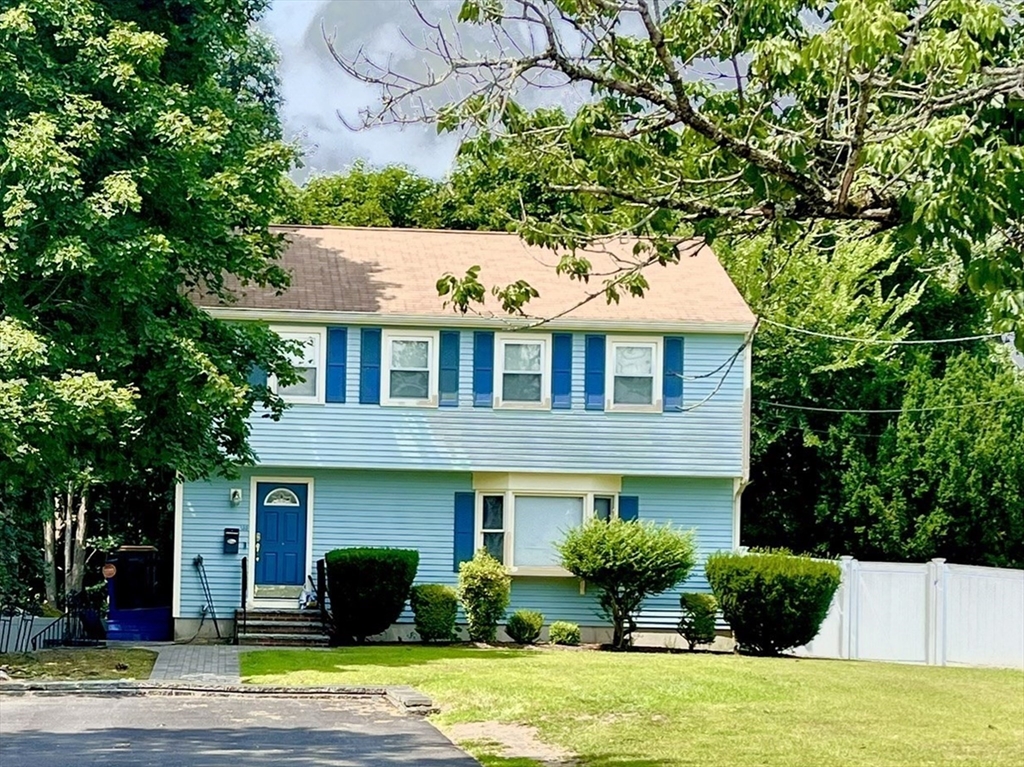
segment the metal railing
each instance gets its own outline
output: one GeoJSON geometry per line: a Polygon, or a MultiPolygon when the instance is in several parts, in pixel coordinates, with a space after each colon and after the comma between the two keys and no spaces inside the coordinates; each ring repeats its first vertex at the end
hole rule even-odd
{"type": "Polygon", "coordinates": [[[65,612],[54,622],[31,637],[30,645],[32,651],[61,646],[97,646],[104,644],[105,632],[97,611],[89,606],[82,594],[72,594],[68,596],[65,612]]]}
{"type": "Polygon", "coordinates": [[[234,636],[234,644],[239,644],[239,640],[240,634],[246,633],[247,621],[248,572],[248,560],[246,556],[243,556],[240,561],[241,573],[241,586],[240,590],[241,594],[240,604],[241,618],[241,626],[236,625],[234,636]]]}
{"type": "Polygon", "coordinates": [[[23,653],[28,652],[35,616],[27,613],[13,613],[8,610],[0,609],[0,652],[11,653],[23,653]]]}
{"type": "Polygon", "coordinates": [[[334,636],[334,631],[333,618],[326,606],[327,588],[327,582],[326,565],[324,559],[319,559],[316,563],[316,595],[317,605],[320,615],[322,625],[326,634],[332,637],[334,636]]]}

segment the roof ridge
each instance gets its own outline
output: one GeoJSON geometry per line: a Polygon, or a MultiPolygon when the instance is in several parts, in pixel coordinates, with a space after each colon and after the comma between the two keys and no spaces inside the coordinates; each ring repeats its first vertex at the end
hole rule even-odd
{"type": "Polygon", "coordinates": [[[349,225],[318,225],[296,224],[271,224],[269,229],[311,229],[357,231],[377,231],[403,233],[424,233],[510,236],[520,238],[519,233],[513,232],[482,230],[405,227],[355,226],[349,225]]]}

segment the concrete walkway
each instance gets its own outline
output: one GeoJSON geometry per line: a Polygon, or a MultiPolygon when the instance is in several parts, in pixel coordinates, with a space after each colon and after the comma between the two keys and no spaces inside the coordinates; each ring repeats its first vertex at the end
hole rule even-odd
{"type": "Polygon", "coordinates": [[[173,681],[200,682],[235,685],[240,684],[239,647],[232,645],[176,644],[168,644],[151,647],[159,653],[150,677],[152,681],[173,681]]]}

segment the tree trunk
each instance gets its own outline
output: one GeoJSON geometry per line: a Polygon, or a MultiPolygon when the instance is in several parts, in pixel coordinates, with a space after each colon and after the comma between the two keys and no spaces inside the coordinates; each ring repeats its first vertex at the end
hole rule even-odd
{"type": "Polygon", "coordinates": [[[47,603],[53,608],[57,607],[56,550],[55,519],[60,504],[55,496],[53,500],[54,507],[53,512],[45,517],[43,523],[43,547],[45,598],[47,603]]]}
{"type": "Polygon", "coordinates": [[[77,513],[75,521],[70,575],[66,587],[67,593],[78,593],[83,589],[86,559],[87,499],[88,490],[83,486],[78,498],[77,513]]]}

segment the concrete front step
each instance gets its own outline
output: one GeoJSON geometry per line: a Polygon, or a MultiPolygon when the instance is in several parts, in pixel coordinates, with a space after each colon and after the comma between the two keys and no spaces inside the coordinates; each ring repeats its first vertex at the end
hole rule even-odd
{"type": "Polygon", "coordinates": [[[323,647],[329,646],[329,637],[323,634],[272,633],[268,632],[255,632],[248,631],[239,634],[238,640],[240,645],[259,646],[323,647]]]}
{"type": "Polygon", "coordinates": [[[251,633],[277,633],[300,634],[323,634],[323,627],[320,621],[297,621],[293,622],[280,620],[256,620],[249,618],[243,624],[239,619],[238,624],[245,631],[251,633]]]}
{"type": "MultiPolygon", "coordinates": [[[[250,620],[301,622],[319,623],[321,619],[319,610],[290,610],[268,609],[254,609],[246,611],[245,615],[250,620]]],[[[242,610],[235,610],[236,621],[241,619],[243,614],[242,610]]]]}

